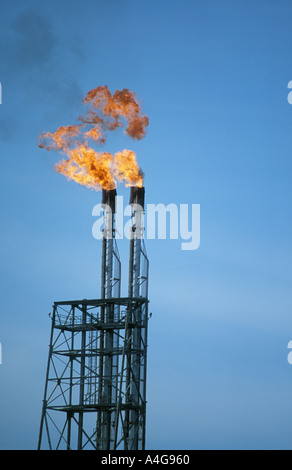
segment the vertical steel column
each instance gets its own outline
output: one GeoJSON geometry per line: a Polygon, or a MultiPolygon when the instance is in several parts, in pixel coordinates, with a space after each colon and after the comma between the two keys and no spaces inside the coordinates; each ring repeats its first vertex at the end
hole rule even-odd
{"type": "Polygon", "coordinates": [[[79,399],[80,411],[79,411],[78,434],[78,450],[82,450],[83,425],[83,417],[84,393],[85,371],[85,367],[86,345],[86,331],[85,327],[86,323],[86,307],[84,304],[82,307],[82,325],[84,325],[83,329],[81,333],[81,341],[80,374],[80,378],[79,399]]]}
{"type": "MultiPolygon", "coordinates": [[[[47,367],[45,385],[43,403],[41,419],[39,437],[38,446],[38,450],[40,450],[41,446],[43,430],[44,425],[46,420],[47,406],[47,395],[51,362],[53,350],[53,341],[55,322],[56,307],[54,305],[52,320],[50,339],[49,350],[48,360],[47,367]]],[[[49,441],[50,447],[50,451],[51,449],[52,451],[50,442],[49,441]]]]}
{"type": "MultiPolygon", "coordinates": [[[[71,423],[73,414],[71,409],[72,407],[73,384],[74,364],[74,360],[72,356],[72,354],[70,358],[69,356],[70,366],[70,375],[69,384],[70,388],[69,393],[69,409],[67,412],[67,419],[68,423],[67,430],[67,450],[71,450],[71,423]]],[[[72,330],[71,335],[71,351],[75,350],[74,349],[74,333],[72,330]]],[[[74,325],[75,317],[75,307],[72,307],[72,322],[74,325]]]]}
{"type": "MultiPolygon", "coordinates": [[[[134,450],[139,449],[139,428],[140,424],[139,422],[140,414],[139,407],[141,404],[141,392],[140,388],[141,380],[141,331],[142,313],[141,308],[137,308],[133,312],[131,336],[131,354],[128,355],[128,390],[129,388],[128,399],[132,408],[127,416],[128,438],[128,446],[129,450],[134,450]]],[[[141,245],[143,237],[143,223],[144,205],[145,189],[141,188],[131,187],[130,204],[132,208],[133,218],[133,224],[131,230],[129,266],[129,298],[135,300],[140,296],[141,274],[141,245]]]]}
{"type": "MultiPolygon", "coordinates": [[[[114,343],[113,338],[114,334],[113,330],[105,330],[101,332],[101,348],[99,372],[99,394],[100,402],[106,409],[98,412],[98,421],[99,449],[108,451],[111,447],[111,441],[113,441],[113,432],[111,428],[111,423],[116,421],[111,419],[112,396],[113,370],[113,360],[112,352],[114,343]]],[[[102,245],[101,299],[112,299],[113,277],[114,249],[115,227],[114,228],[116,190],[103,190],[102,203],[104,207],[104,228],[102,245]]],[[[110,323],[113,319],[114,313],[111,306],[105,306],[101,312],[103,322],[110,323]]]]}

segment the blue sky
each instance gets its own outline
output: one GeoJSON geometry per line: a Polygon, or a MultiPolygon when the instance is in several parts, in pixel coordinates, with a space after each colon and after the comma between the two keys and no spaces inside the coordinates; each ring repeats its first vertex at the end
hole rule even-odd
{"type": "MultiPolygon", "coordinates": [[[[135,143],[119,133],[109,139],[108,150],[133,149],[144,172],[147,203],[201,204],[201,245],[197,251],[181,251],[179,240],[149,240],[151,321],[149,325],[147,449],[292,449],[292,370],[287,361],[287,346],[292,337],[292,305],[291,194],[292,106],[287,102],[288,83],[292,78],[292,3],[288,0],[122,0],[27,2],[2,0],[0,11],[0,79],[4,99],[0,106],[1,196],[1,291],[0,339],[4,360],[0,368],[0,449],[35,449],[37,444],[50,330],[49,312],[53,301],[99,297],[100,245],[92,236],[92,207],[100,201],[100,194],[84,188],[55,173],[52,167],[60,156],[38,149],[37,138],[41,131],[53,131],[61,125],[74,122],[82,110],[81,100],[91,88],[106,84],[113,91],[127,87],[137,93],[150,120],[146,139],[135,143]]],[[[128,247],[127,240],[120,240],[119,247],[126,278],[128,247]]],[[[128,191],[121,187],[118,193],[128,198],[128,191]]]]}

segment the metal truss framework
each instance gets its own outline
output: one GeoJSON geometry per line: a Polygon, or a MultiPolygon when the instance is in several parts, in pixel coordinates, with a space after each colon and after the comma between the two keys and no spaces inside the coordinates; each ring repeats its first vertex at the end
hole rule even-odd
{"type": "Polygon", "coordinates": [[[82,300],[55,302],[53,309],[51,335],[38,447],[54,450],[68,449],[125,450],[143,450],[145,446],[147,336],[148,324],[148,286],[149,264],[143,237],[144,188],[131,187],[130,204],[132,208],[132,222],[130,242],[128,297],[123,299],[120,294],[121,286],[121,263],[115,237],[115,205],[116,190],[103,190],[102,201],[104,209],[104,222],[101,264],[101,298],[96,300],[82,300]]]}
{"type": "Polygon", "coordinates": [[[148,297],[136,297],[54,302],[46,381],[39,437],[38,449],[62,450],[85,449],[141,450],[145,448],[146,387],[147,336],[148,322],[148,297]]]}

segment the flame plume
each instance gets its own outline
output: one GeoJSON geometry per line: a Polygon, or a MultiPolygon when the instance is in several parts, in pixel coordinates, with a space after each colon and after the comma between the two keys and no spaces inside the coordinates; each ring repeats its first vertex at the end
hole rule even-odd
{"type": "Polygon", "coordinates": [[[79,145],[81,146],[67,152],[68,159],[58,162],[55,166],[55,170],[59,173],[63,174],[69,180],[73,180],[76,182],[89,188],[97,190],[101,188],[111,189],[115,189],[115,181],[111,169],[113,158],[112,153],[97,153],[92,148],[88,148],[87,145],[79,145]]]}
{"type": "Polygon", "coordinates": [[[145,130],[149,123],[148,117],[142,114],[136,95],[128,89],[118,90],[112,96],[107,86],[100,86],[88,92],[82,103],[85,104],[89,104],[90,108],[89,112],[85,118],[81,118],[83,121],[95,123],[96,115],[95,110],[101,110],[103,114],[109,120],[102,120],[104,127],[110,130],[114,130],[118,127],[122,127],[122,118],[124,118],[128,123],[125,133],[131,137],[131,138],[141,140],[145,135],[145,130]]]}
{"type": "Polygon", "coordinates": [[[121,182],[124,182],[126,186],[132,186],[143,187],[143,172],[139,167],[137,163],[136,156],[134,152],[129,150],[123,150],[125,151],[115,153],[114,166],[114,174],[117,180],[121,182]]]}
{"type": "Polygon", "coordinates": [[[38,144],[40,148],[45,148],[48,150],[65,150],[69,148],[71,140],[80,135],[81,131],[80,126],[75,125],[73,126],[63,126],[58,129],[55,133],[42,133],[39,139],[39,144],[38,144]],[[47,143],[47,139],[49,142],[51,143],[47,143]]]}
{"type": "Polygon", "coordinates": [[[62,174],[68,179],[95,190],[104,189],[114,189],[119,181],[128,186],[143,187],[143,173],[137,162],[136,154],[130,150],[125,150],[112,154],[108,152],[98,152],[88,145],[88,141],[103,145],[106,141],[106,132],[115,130],[122,127],[126,124],[125,134],[134,139],[140,140],[145,137],[149,120],[147,116],[143,115],[136,95],[128,89],[118,90],[112,95],[107,86],[100,86],[87,93],[82,103],[88,108],[85,114],[79,117],[81,124],[75,125],[62,126],[54,133],[41,133],[38,143],[39,147],[48,150],[57,150],[64,154],[66,158],[57,163],[54,167],[57,172],[62,174]]]}

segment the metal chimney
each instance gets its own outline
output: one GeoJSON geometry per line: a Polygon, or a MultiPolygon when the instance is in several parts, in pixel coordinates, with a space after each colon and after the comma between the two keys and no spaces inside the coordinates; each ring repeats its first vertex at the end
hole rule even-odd
{"type": "MultiPolygon", "coordinates": [[[[99,348],[102,353],[99,357],[99,393],[98,402],[101,408],[98,414],[97,423],[97,437],[98,447],[102,450],[107,450],[112,448],[113,434],[114,436],[115,411],[111,410],[112,403],[116,403],[117,396],[118,382],[117,368],[118,366],[118,356],[110,353],[118,349],[119,337],[118,332],[111,329],[103,329],[100,333],[100,343],[99,348]]],[[[104,226],[102,244],[101,294],[101,299],[109,299],[113,298],[113,291],[116,281],[120,279],[120,272],[116,279],[114,271],[114,260],[119,260],[114,244],[115,240],[115,217],[116,207],[115,200],[117,193],[115,189],[113,190],[103,190],[102,195],[102,203],[104,210],[104,226]]],[[[105,324],[113,324],[119,307],[115,307],[114,304],[106,303],[101,309],[101,322],[105,324]]],[[[116,292],[116,297],[120,296],[120,284],[118,281],[118,292],[116,292]]]]}
{"type": "MultiPolygon", "coordinates": [[[[131,370],[131,375],[129,374],[127,399],[131,407],[130,411],[126,414],[126,426],[129,430],[128,437],[128,449],[142,449],[145,443],[146,389],[146,357],[143,353],[143,345],[147,344],[147,328],[141,328],[144,322],[144,316],[141,308],[137,303],[137,308],[133,308],[131,322],[132,326],[131,331],[131,355],[128,356],[128,370],[131,370]]],[[[142,297],[147,299],[148,293],[148,260],[144,244],[144,216],[145,188],[131,187],[130,192],[130,203],[132,210],[132,224],[130,236],[129,265],[129,277],[128,294],[134,306],[137,300],[142,297]]]]}
{"type": "Polygon", "coordinates": [[[38,449],[76,450],[145,450],[147,346],[148,316],[148,260],[143,238],[144,188],[131,188],[130,203],[133,210],[130,245],[129,278],[128,297],[120,297],[121,265],[115,238],[115,204],[116,190],[103,191],[102,196],[104,226],[102,243],[101,298],[54,302],[53,308],[50,343],[38,445],[38,449]]]}
{"type": "Polygon", "coordinates": [[[115,218],[115,198],[117,194],[116,189],[112,190],[103,190],[102,195],[102,205],[104,209],[104,225],[102,245],[102,256],[101,279],[101,298],[112,298],[112,289],[113,267],[113,251],[115,232],[114,222],[115,218]]]}
{"type": "Polygon", "coordinates": [[[145,189],[144,187],[140,188],[135,187],[131,187],[130,198],[130,203],[132,210],[132,224],[130,238],[129,263],[129,280],[128,293],[129,297],[138,297],[140,294],[140,278],[141,246],[144,233],[143,223],[144,211],[145,189]]]}

